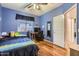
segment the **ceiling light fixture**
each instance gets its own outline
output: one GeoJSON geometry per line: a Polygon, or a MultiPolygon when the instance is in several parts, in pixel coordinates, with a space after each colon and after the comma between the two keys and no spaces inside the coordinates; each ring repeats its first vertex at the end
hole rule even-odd
{"type": "Polygon", "coordinates": [[[33,9],[36,10],[40,10],[41,9],[39,4],[33,4],[33,9]]]}
{"type": "Polygon", "coordinates": [[[37,5],[36,9],[37,7],[37,10],[41,10],[40,5],[37,5]]]}
{"type": "Polygon", "coordinates": [[[41,9],[39,4],[33,4],[33,9],[36,10],[41,10],[41,9]]]}
{"type": "Polygon", "coordinates": [[[33,4],[33,9],[36,9],[36,4],[33,4]]]}
{"type": "Polygon", "coordinates": [[[48,3],[30,3],[28,4],[23,8],[27,8],[26,7],[31,10],[35,10],[36,11],[37,10],[38,11],[42,10],[41,4],[43,6],[44,5],[48,5],[48,3]]]}

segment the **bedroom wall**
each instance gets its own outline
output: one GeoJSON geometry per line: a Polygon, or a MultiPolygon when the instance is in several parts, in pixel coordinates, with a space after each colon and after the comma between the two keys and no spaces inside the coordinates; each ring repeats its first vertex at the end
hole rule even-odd
{"type": "Polygon", "coordinates": [[[77,5],[77,30],[78,28],[77,35],[77,42],[79,45],[79,2],[77,5]]]}
{"type": "Polygon", "coordinates": [[[1,4],[0,7],[0,33],[1,31],[1,19],[2,21],[1,16],[1,4]]]}
{"type": "MultiPolygon", "coordinates": [[[[62,14],[66,11],[73,5],[75,4],[73,3],[66,3],[60,6],[61,7],[56,8],[53,10],[41,16],[40,17],[40,21],[41,25],[40,26],[44,33],[45,40],[46,39],[50,41],[53,41],[53,33],[51,32],[51,36],[52,34],[51,38],[49,37],[47,37],[47,22],[50,21],[52,22],[54,16],[56,16],[62,14]]],[[[53,31],[53,27],[52,30],[51,31],[53,31]]]]}
{"type": "Polygon", "coordinates": [[[17,31],[17,27],[18,21],[17,22],[15,18],[17,13],[18,14],[19,14],[27,16],[34,16],[35,17],[35,21],[34,26],[36,23],[40,24],[38,22],[40,21],[36,19],[40,18],[39,17],[25,13],[23,12],[17,11],[10,9],[2,7],[2,32],[8,32],[13,31],[17,31]]]}

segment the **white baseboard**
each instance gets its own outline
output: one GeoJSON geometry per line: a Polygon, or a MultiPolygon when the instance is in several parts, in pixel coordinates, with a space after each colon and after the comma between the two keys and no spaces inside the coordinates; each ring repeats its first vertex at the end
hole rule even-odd
{"type": "Polygon", "coordinates": [[[48,40],[44,39],[44,41],[48,42],[53,44],[54,43],[48,40]]]}

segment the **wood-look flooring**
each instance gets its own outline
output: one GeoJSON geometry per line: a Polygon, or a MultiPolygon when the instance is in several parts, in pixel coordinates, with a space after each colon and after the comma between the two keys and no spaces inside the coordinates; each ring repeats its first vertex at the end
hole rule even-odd
{"type": "Polygon", "coordinates": [[[67,53],[66,49],[62,48],[59,47],[55,45],[45,41],[39,41],[41,42],[36,42],[36,43],[39,48],[38,56],[66,56],[67,54],[67,53]]]}

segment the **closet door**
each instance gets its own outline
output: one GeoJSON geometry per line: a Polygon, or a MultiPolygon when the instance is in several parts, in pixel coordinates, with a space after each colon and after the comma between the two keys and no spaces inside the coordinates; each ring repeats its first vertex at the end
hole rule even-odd
{"type": "Polygon", "coordinates": [[[53,17],[53,43],[59,46],[64,47],[64,15],[60,15],[53,17]]]}

